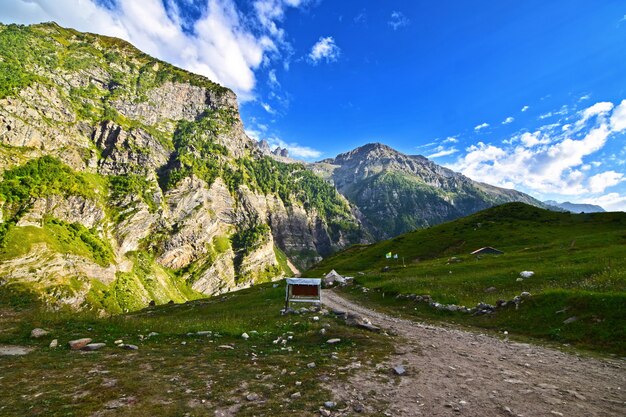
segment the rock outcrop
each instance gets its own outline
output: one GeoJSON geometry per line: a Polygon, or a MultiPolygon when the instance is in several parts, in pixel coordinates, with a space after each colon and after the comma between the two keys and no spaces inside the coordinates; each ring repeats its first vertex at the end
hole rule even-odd
{"type": "Polygon", "coordinates": [[[223,292],[291,274],[290,260],[301,268],[334,251],[364,239],[352,207],[333,188],[298,164],[292,164],[285,149],[264,150],[245,135],[234,93],[206,79],[147,56],[122,40],[70,30],[51,23],[31,26],[0,25],[0,63],[15,76],[0,86],[0,286],[12,286],[39,294],[42,300],[54,306],[68,304],[77,308],[91,308],[113,312],[141,308],[151,302],[164,303],[223,292]]]}

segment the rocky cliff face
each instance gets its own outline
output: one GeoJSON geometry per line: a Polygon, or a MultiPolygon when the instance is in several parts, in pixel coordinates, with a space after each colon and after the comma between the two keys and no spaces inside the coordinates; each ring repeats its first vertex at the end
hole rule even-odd
{"type": "Polygon", "coordinates": [[[65,304],[111,311],[134,309],[156,302],[181,301],[207,294],[214,294],[291,274],[287,256],[300,268],[351,243],[363,241],[363,232],[350,204],[331,187],[300,164],[284,164],[265,155],[244,133],[234,93],[223,87],[145,55],[121,40],[63,29],[53,23],[28,27],[0,25],[0,256],[0,285],[33,291],[52,304],[65,304]]]}
{"type": "Polygon", "coordinates": [[[430,226],[461,217],[492,206],[514,201],[523,202],[541,207],[542,203],[525,194],[473,181],[462,175],[440,166],[422,156],[416,155],[405,155],[381,143],[371,143],[337,156],[311,165],[311,169],[331,182],[339,191],[363,213],[365,225],[372,235],[381,238],[389,238],[417,228],[430,226]]]}

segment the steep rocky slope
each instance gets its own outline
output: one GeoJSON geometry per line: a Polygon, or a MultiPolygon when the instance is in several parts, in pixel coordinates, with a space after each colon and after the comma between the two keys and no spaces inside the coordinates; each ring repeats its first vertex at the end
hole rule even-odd
{"type": "Polygon", "coordinates": [[[495,205],[516,201],[543,207],[541,202],[523,193],[513,190],[505,189],[474,181],[460,174],[438,165],[422,156],[416,155],[405,155],[381,143],[372,143],[311,165],[311,169],[332,183],[342,195],[359,208],[364,217],[365,225],[372,235],[380,239],[392,237],[417,228],[427,227],[464,216],[495,205]]]}
{"type": "Polygon", "coordinates": [[[245,134],[238,112],[236,97],[230,90],[146,55],[122,40],[64,29],[52,23],[32,26],[0,25],[0,281],[0,285],[37,293],[52,303],[116,311],[139,308],[154,300],[158,303],[184,300],[273,279],[292,272],[285,254],[301,267],[351,243],[363,241],[363,234],[353,208],[333,188],[300,164],[284,164],[264,155],[245,134]]]}

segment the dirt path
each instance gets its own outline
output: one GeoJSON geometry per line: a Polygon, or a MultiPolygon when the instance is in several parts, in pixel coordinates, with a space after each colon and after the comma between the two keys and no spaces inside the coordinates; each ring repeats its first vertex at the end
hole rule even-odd
{"type": "Polygon", "coordinates": [[[369,319],[373,324],[397,333],[401,338],[389,363],[383,365],[384,370],[401,363],[407,371],[405,375],[387,382],[375,372],[361,372],[336,391],[338,399],[353,404],[369,399],[387,401],[390,405],[385,415],[392,416],[525,416],[626,416],[626,362],[618,360],[597,360],[564,353],[547,348],[502,340],[491,336],[422,324],[393,317],[370,310],[345,299],[333,292],[325,290],[323,296],[324,304],[331,309],[351,312],[369,319]]]}

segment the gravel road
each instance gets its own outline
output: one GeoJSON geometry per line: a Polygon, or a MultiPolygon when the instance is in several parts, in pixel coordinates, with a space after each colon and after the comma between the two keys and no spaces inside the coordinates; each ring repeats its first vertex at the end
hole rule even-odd
{"type": "MultiPolygon", "coordinates": [[[[626,360],[602,360],[560,352],[549,348],[514,342],[488,335],[418,323],[389,316],[369,309],[343,298],[335,292],[323,290],[323,302],[330,309],[350,312],[369,319],[374,324],[400,336],[388,363],[378,365],[378,370],[362,368],[348,382],[334,388],[337,399],[357,408],[364,407],[364,412],[374,410],[366,404],[386,402],[388,407],[384,414],[388,416],[449,416],[458,415],[487,417],[492,416],[626,416],[626,360]],[[381,378],[381,371],[391,373],[391,367],[401,364],[407,371],[401,377],[381,378]]],[[[350,409],[346,415],[354,415],[350,409]]]]}

